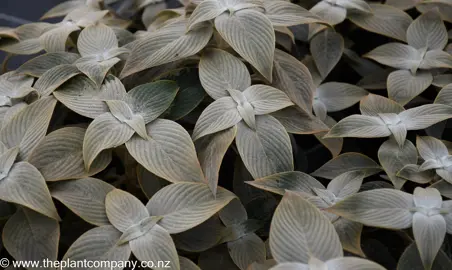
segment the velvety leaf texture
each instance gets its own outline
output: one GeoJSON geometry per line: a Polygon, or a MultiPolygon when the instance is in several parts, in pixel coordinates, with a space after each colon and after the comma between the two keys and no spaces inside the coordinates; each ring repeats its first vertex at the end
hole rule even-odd
{"type": "Polygon", "coordinates": [[[58,269],[62,268],[111,270],[136,269],[213,270],[451,270],[450,235],[452,231],[452,11],[452,0],[122,0],[63,0],[47,1],[3,0],[0,13],[0,269],[58,269]],[[44,264],[59,261],[61,265],[44,264]]]}

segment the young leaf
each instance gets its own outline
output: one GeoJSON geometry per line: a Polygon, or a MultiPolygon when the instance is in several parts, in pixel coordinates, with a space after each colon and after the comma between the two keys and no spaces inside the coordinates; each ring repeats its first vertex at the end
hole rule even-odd
{"type": "Polygon", "coordinates": [[[215,18],[224,12],[229,8],[225,5],[224,1],[212,0],[206,0],[198,4],[193,12],[190,16],[189,20],[187,24],[187,29],[190,30],[196,25],[202,22],[211,20],[215,18]]]}
{"type": "Polygon", "coordinates": [[[83,73],[93,81],[96,85],[100,86],[102,83],[109,70],[120,61],[120,58],[114,57],[101,62],[86,60],[82,58],[75,63],[75,66],[83,73]]]}
{"type": "Polygon", "coordinates": [[[314,60],[317,68],[323,78],[326,78],[327,76],[336,65],[339,61],[342,56],[344,48],[344,41],[341,35],[331,30],[326,30],[316,35],[312,39],[310,43],[310,50],[314,60]]]}
{"type": "Polygon", "coordinates": [[[149,212],[153,216],[164,216],[158,224],[172,234],[183,232],[204,222],[226,205],[233,199],[236,198],[234,194],[224,189],[219,187],[215,198],[208,185],[201,183],[196,183],[182,182],[169,185],[157,192],[149,201],[146,206],[149,212]]]}
{"type": "Polygon", "coordinates": [[[217,189],[220,170],[223,158],[233,141],[236,136],[237,131],[237,127],[235,126],[212,135],[204,137],[196,141],[197,155],[206,179],[213,194],[216,194],[217,189]]]}
{"type": "Polygon", "coordinates": [[[142,165],[151,172],[171,182],[180,182],[187,181],[200,182],[204,181],[204,176],[196,155],[196,151],[190,136],[184,128],[175,122],[163,119],[157,119],[147,125],[146,130],[149,137],[146,141],[137,134],[125,143],[130,154],[142,165]]]}
{"type": "Polygon", "coordinates": [[[51,186],[51,194],[53,198],[57,199],[79,216],[86,221],[97,226],[110,225],[105,209],[105,199],[108,193],[114,189],[113,186],[101,180],[93,178],[82,178],[82,179],[60,182],[51,186]]]}
{"type": "Polygon", "coordinates": [[[47,181],[54,181],[74,179],[87,177],[98,173],[107,167],[111,160],[111,151],[102,152],[94,161],[89,171],[85,171],[83,159],[83,140],[87,129],[75,127],[66,127],[55,131],[49,134],[37,145],[28,158],[28,161],[38,169],[47,181]]]}
{"type": "Polygon", "coordinates": [[[267,115],[256,116],[256,130],[250,129],[245,123],[241,122],[238,125],[236,140],[237,149],[245,165],[255,179],[280,172],[293,171],[293,155],[289,136],[282,125],[274,117],[267,115]]]}
{"type": "Polygon", "coordinates": [[[237,58],[225,51],[217,49],[207,49],[203,54],[199,63],[199,77],[203,87],[210,96],[215,99],[218,99],[222,97],[229,96],[227,89],[233,89],[242,91],[251,86],[251,78],[245,64],[237,58]]]}
{"type": "Polygon", "coordinates": [[[82,57],[93,56],[99,56],[103,55],[113,49],[118,47],[118,43],[117,38],[115,34],[111,28],[103,24],[97,24],[95,25],[91,25],[85,28],[80,34],[77,41],[77,47],[82,57]]]}
{"type": "Polygon", "coordinates": [[[272,82],[272,74],[275,45],[275,33],[271,22],[264,14],[252,9],[244,9],[234,12],[233,14],[223,13],[215,19],[215,26],[218,31],[224,40],[241,56],[256,68],[268,81],[272,82]]]}
{"type": "Polygon", "coordinates": [[[110,112],[109,111],[108,107],[104,100],[125,100],[126,91],[120,80],[112,75],[108,75],[99,90],[92,80],[84,76],[77,76],[66,83],[57,90],[53,94],[60,102],[75,112],[86,117],[94,119],[104,113],[110,112]]]}
{"type": "Polygon", "coordinates": [[[256,115],[260,115],[267,114],[280,110],[293,104],[287,95],[283,92],[277,89],[266,85],[259,84],[248,87],[243,93],[243,94],[246,99],[252,106],[256,115]]]}
{"type": "Polygon", "coordinates": [[[95,159],[103,150],[116,147],[121,145],[128,141],[133,135],[135,131],[128,125],[119,121],[110,113],[104,113],[92,121],[86,132],[83,143],[83,158],[86,170],[89,170],[95,159]]]}
{"type": "Polygon", "coordinates": [[[391,229],[403,229],[411,227],[413,218],[413,214],[411,210],[414,206],[413,196],[411,194],[392,189],[377,189],[373,190],[361,192],[351,196],[339,202],[328,209],[329,212],[339,215],[350,220],[362,223],[365,225],[391,229]]]}
{"type": "Polygon", "coordinates": [[[344,256],[339,238],[333,226],[326,216],[322,213],[313,205],[304,199],[296,192],[287,191],[277,208],[273,217],[270,232],[270,246],[273,257],[278,263],[289,262],[295,262],[308,263],[311,257],[317,258],[323,261],[344,256]]]}
{"type": "Polygon", "coordinates": [[[445,68],[452,68],[452,55],[448,52],[440,50],[432,50],[426,52],[422,61],[419,66],[420,69],[426,69],[445,68]]]}
{"type": "MultiPolygon", "coordinates": [[[[3,245],[15,260],[22,261],[32,261],[57,260],[58,246],[60,234],[60,230],[59,223],[55,220],[28,209],[24,208],[19,208],[17,212],[7,221],[3,229],[3,245]]],[[[39,267],[33,267],[27,269],[39,269],[39,267]]]]}
{"type": "Polygon", "coordinates": [[[200,116],[197,121],[193,132],[192,137],[194,141],[206,135],[212,134],[226,129],[231,127],[235,125],[242,120],[242,118],[239,113],[237,109],[237,104],[232,97],[222,97],[212,103],[204,110],[200,116]]]}
{"type": "Polygon", "coordinates": [[[336,177],[328,184],[327,189],[328,191],[332,192],[335,196],[339,198],[343,198],[347,197],[356,193],[360,190],[361,185],[365,175],[364,171],[352,171],[344,173],[336,177]]]}
{"type": "Polygon", "coordinates": [[[433,81],[433,75],[428,71],[419,71],[414,74],[408,70],[398,70],[389,74],[387,81],[388,94],[389,98],[395,101],[401,105],[404,105],[420,94],[430,86],[433,81]]]}
{"type": "Polygon", "coordinates": [[[423,137],[417,137],[416,140],[416,144],[420,155],[425,161],[431,159],[441,159],[441,158],[449,155],[448,149],[447,148],[442,141],[435,138],[426,136],[421,136],[423,137]]]}
{"type": "Polygon", "coordinates": [[[439,11],[431,10],[420,15],[408,28],[407,31],[407,43],[417,49],[424,49],[433,50],[437,49],[442,50],[447,44],[447,30],[440,16],[439,11]]]}
{"type": "Polygon", "coordinates": [[[131,194],[127,192],[123,191],[119,189],[114,189],[107,194],[105,200],[106,214],[109,220],[113,226],[122,232],[124,232],[130,227],[137,224],[144,219],[150,216],[146,208],[141,201],[131,194]]]}
{"type": "Polygon", "coordinates": [[[128,97],[127,102],[129,103],[132,110],[134,114],[142,115],[146,124],[154,120],[166,110],[174,99],[179,88],[175,82],[165,80],[161,80],[153,83],[143,84],[134,88],[127,93],[128,97]]]}

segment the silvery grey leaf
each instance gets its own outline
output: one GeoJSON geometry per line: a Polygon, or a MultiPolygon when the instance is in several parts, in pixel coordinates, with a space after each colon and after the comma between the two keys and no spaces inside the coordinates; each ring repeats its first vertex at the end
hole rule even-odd
{"type": "Polygon", "coordinates": [[[239,113],[237,109],[237,103],[230,97],[222,97],[209,105],[202,113],[197,121],[192,137],[194,141],[199,138],[203,136],[207,135],[229,128],[235,125],[242,120],[242,118],[239,113]]]}
{"type": "Polygon", "coordinates": [[[420,52],[415,48],[405,44],[393,42],[391,43],[387,43],[376,48],[363,56],[374,60],[382,64],[399,69],[411,70],[414,66],[419,65],[422,60],[422,56],[420,52]]]}
{"type": "Polygon", "coordinates": [[[46,71],[55,67],[56,66],[66,64],[72,64],[81,57],[78,54],[66,52],[56,52],[54,53],[47,53],[36,57],[26,62],[19,67],[15,72],[22,74],[26,74],[35,77],[41,77],[46,71]]]}
{"type": "Polygon", "coordinates": [[[377,163],[370,158],[362,154],[353,152],[347,152],[349,153],[344,153],[332,159],[311,174],[311,175],[328,179],[332,179],[346,172],[359,170],[365,172],[366,177],[377,173],[381,171],[382,169],[377,163]]]}
{"type": "Polygon", "coordinates": [[[288,95],[292,102],[293,102],[302,109],[309,113],[311,112],[314,90],[315,92],[315,87],[312,76],[306,66],[294,57],[276,48],[275,54],[273,74],[273,86],[281,90],[288,95]]]}
{"type": "Polygon", "coordinates": [[[398,114],[405,110],[402,106],[394,101],[382,96],[373,94],[369,94],[360,101],[360,108],[361,114],[371,116],[377,116],[380,114],[388,114],[392,113],[394,114],[398,114]]]}
{"type": "Polygon", "coordinates": [[[387,81],[388,93],[389,98],[397,102],[402,105],[404,105],[420,94],[430,86],[433,80],[432,72],[426,71],[418,71],[414,74],[408,70],[398,70],[389,74],[387,81]]]}
{"type": "Polygon", "coordinates": [[[391,138],[385,142],[381,145],[378,151],[378,155],[379,161],[384,170],[396,189],[401,189],[406,180],[398,176],[399,171],[403,169],[405,165],[412,164],[416,164],[418,159],[417,150],[415,146],[407,139],[401,148],[395,140],[391,138]]]}
{"type": "Polygon", "coordinates": [[[284,172],[271,175],[251,181],[247,181],[246,183],[255,187],[271,192],[281,195],[285,195],[284,194],[286,190],[305,193],[309,194],[313,194],[312,188],[325,189],[325,187],[317,180],[311,176],[302,172],[296,171],[291,172],[284,172]]]}
{"type": "Polygon", "coordinates": [[[328,209],[328,211],[350,220],[362,223],[367,226],[371,226],[392,229],[397,229],[408,228],[412,226],[413,215],[412,208],[415,206],[412,194],[392,189],[375,189],[377,190],[364,191],[351,196],[339,202],[328,209]]]}
{"type": "Polygon", "coordinates": [[[338,236],[333,226],[325,215],[313,205],[304,199],[297,192],[287,191],[276,210],[272,221],[270,233],[270,247],[274,258],[278,263],[291,262],[296,262],[307,263],[311,257],[318,258],[325,261],[331,259],[343,256],[342,247],[338,236]],[[310,230],[310,228],[319,228],[316,230],[310,230]]]}
{"type": "Polygon", "coordinates": [[[108,193],[114,189],[113,186],[101,180],[93,178],[83,178],[74,180],[59,182],[51,186],[51,196],[61,202],[72,211],[86,221],[97,226],[110,225],[105,209],[105,199],[108,193]]]}
{"type": "Polygon", "coordinates": [[[293,171],[293,158],[292,149],[289,136],[283,126],[273,117],[269,115],[261,115],[256,117],[256,128],[254,131],[242,122],[239,122],[237,128],[236,143],[238,151],[245,165],[252,175],[256,178],[264,177],[275,173],[289,171],[293,171]]]}
{"type": "Polygon", "coordinates": [[[432,10],[424,13],[411,23],[407,30],[407,43],[417,49],[421,49],[425,48],[429,50],[436,50],[434,49],[442,50],[446,46],[448,37],[447,36],[447,31],[438,11],[432,10]]]}
{"type": "Polygon", "coordinates": [[[335,25],[340,23],[344,21],[347,15],[347,11],[345,7],[330,4],[326,1],[320,1],[314,6],[310,9],[311,12],[323,19],[323,20],[331,25],[335,25]]]}
{"type": "Polygon", "coordinates": [[[397,8],[387,5],[373,3],[369,4],[372,10],[372,13],[357,12],[349,11],[346,17],[355,24],[364,29],[368,31],[387,36],[402,41],[406,41],[406,32],[409,26],[413,20],[412,20],[411,16],[397,8]]]}
{"type": "Polygon", "coordinates": [[[268,81],[272,82],[272,74],[275,45],[275,35],[272,23],[263,13],[253,9],[244,9],[235,12],[231,15],[224,13],[219,16],[215,19],[215,27],[224,40],[240,55],[258,70],[268,81]],[[247,42],[243,42],[246,36],[247,42]],[[259,45],[259,48],[254,47],[259,45]]]}
{"type": "MultiPolygon", "coordinates": [[[[423,270],[425,269],[422,263],[420,255],[417,247],[415,242],[414,242],[408,246],[400,258],[398,263],[397,268],[401,270],[423,270]]],[[[432,265],[432,269],[445,270],[452,268],[452,262],[445,253],[445,252],[440,249],[432,265]]]]}
{"type": "Polygon", "coordinates": [[[207,49],[202,56],[199,65],[199,74],[200,80],[205,90],[212,98],[217,99],[226,96],[228,96],[227,89],[233,89],[242,91],[251,86],[251,78],[245,64],[237,58],[223,50],[215,49],[207,49]]]}
{"type": "Polygon", "coordinates": [[[328,29],[321,32],[317,34],[311,39],[310,44],[310,50],[317,68],[321,74],[322,78],[326,78],[326,77],[336,65],[339,61],[342,55],[344,48],[344,41],[341,35],[338,33],[328,29]]]}
{"type": "MultiPolygon", "coordinates": [[[[3,244],[6,249],[12,256],[16,260],[30,261],[55,260],[57,259],[58,247],[60,232],[60,228],[59,223],[55,220],[28,209],[24,208],[20,208],[11,218],[9,218],[3,229],[3,244]]],[[[29,267],[27,269],[38,269],[41,267],[29,267]]]]}

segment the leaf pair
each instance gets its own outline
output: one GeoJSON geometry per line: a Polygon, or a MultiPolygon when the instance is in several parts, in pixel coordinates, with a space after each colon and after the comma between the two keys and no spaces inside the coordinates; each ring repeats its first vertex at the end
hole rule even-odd
{"type": "Polygon", "coordinates": [[[27,106],[32,101],[37,98],[37,93],[31,86],[33,83],[33,78],[14,72],[9,72],[0,76],[0,121],[1,125],[0,126],[5,124],[18,112],[27,106]]]}
{"type": "MultiPolygon", "coordinates": [[[[359,191],[363,180],[366,174],[364,170],[356,170],[343,173],[333,179],[326,188],[318,181],[314,178],[304,173],[295,171],[276,174],[252,181],[246,182],[249,184],[258,188],[283,195],[288,191],[298,192],[301,195],[308,201],[317,207],[322,210],[330,207],[347,197],[359,191]]],[[[324,212],[333,224],[344,248],[349,251],[356,254],[363,255],[360,245],[360,241],[362,226],[358,223],[353,222],[342,218],[336,215],[324,212]]]]}
{"type": "Polygon", "coordinates": [[[113,30],[108,26],[101,24],[97,24],[86,27],[79,35],[77,43],[77,47],[82,57],[75,62],[75,66],[99,86],[101,85],[107,73],[114,65],[120,61],[119,55],[126,53],[128,53],[128,49],[118,47],[118,40],[113,30]]]}
{"type": "Polygon", "coordinates": [[[266,1],[262,2],[249,0],[236,1],[232,0],[208,0],[200,3],[193,12],[188,23],[188,29],[191,29],[200,23],[214,19],[216,29],[223,39],[241,56],[258,70],[268,81],[272,81],[273,62],[275,49],[275,38],[274,26],[287,26],[321,21],[318,17],[312,14],[308,11],[300,7],[285,1],[266,1]]]}
{"type": "Polygon", "coordinates": [[[370,5],[362,0],[322,0],[310,9],[311,12],[317,15],[330,24],[333,25],[339,24],[345,20],[347,16],[347,10],[354,9],[366,13],[372,13],[372,9],[370,5]]]}
{"type": "Polygon", "coordinates": [[[426,269],[430,269],[446,235],[446,232],[451,232],[450,227],[451,220],[450,207],[450,201],[443,201],[438,190],[431,188],[422,189],[424,188],[417,187],[413,195],[401,191],[390,189],[379,189],[358,193],[331,207],[328,211],[366,225],[391,229],[404,229],[412,227],[414,236],[423,264],[426,269]]]}
{"type": "Polygon", "coordinates": [[[446,181],[450,183],[452,182],[452,157],[449,153],[447,148],[443,142],[433,137],[417,137],[416,143],[419,154],[424,161],[420,166],[417,166],[416,161],[414,164],[403,167],[398,174],[403,177],[408,179],[412,179],[414,177],[419,178],[423,177],[426,180],[423,182],[429,182],[433,177],[431,170],[435,170],[436,174],[446,181]],[[418,171],[417,176],[413,172],[418,171]]]}
{"type": "Polygon", "coordinates": [[[439,15],[436,11],[432,10],[423,14],[411,23],[407,30],[406,34],[408,45],[397,43],[389,43],[381,46],[366,54],[366,57],[370,58],[378,62],[401,70],[395,71],[388,75],[387,83],[388,93],[390,98],[403,105],[407,103],[426,89],[432,84],[433,78],[432,74],[429,70],[437,68],[452,68],[452,56],[448,53],[443,51],[448,39],[446,28],[439,15]],[[417,72],[418,68],[422,70],[417,72]]]}
{"type": "Polygon", "coordinates": [[[213,30],[212,26],[207,23],[202,23],[193,29],[187,32],[187,19],[181,18],[177,18],[167,22],[164,26],[153,32],[146,32],[134,42],[127,45],[132,49],[130,54],[121,73],[120,77],[123,78],[143,70],[179,60],[184,59],[197,53],[206,46],[212,36],[213,30]]]}
{"type": "Polygon", "coordinates": [[[270,232],[270,248],[273,256],[278,264],[271,269],[381,269],[385,268],[373,262],[358,258],[348,257],[343,257],[343,252],[339,237],[329,219],[312,204],[303,198],[299,193],[291,191],[287,191],[284,195],[282,200],[275,212],[272,222],[270,232]]]}
{"type": "Polygon", "coordinates": [[[226,227],[221,234],[221,238],[219,243],[227,243],[228,250],[231,257],[234,262],[241,270],[245,270],[254,262],[263,262],[266,258],[266,249],[264,241],[257,235],[255,233],[262,225],[260,221],[249,219],[248,218],[245,208],[238,199],[233,200],[218,213],[221,220],[226,227]]]}
{"type": "MultiPolygon", "coordinates": [[[[283,125],[288,132],[302,134],[318,132],[318,130],[327,130],[328,128],[317,119],[311,115],[313,98],[315,87],[308,69],[300,62],[295,58],[284,52],[277,49],[275,53],[273,75],[273,86],[283,91],[298,108],[291,107],[279,111],[273,114],[283,125]]],[[[245,64],[232,55],[224,51],[217,49],[207,49],[202,56],[199,65],[199,72],[200,80],[205,90],[210,96],[216,100],[221,98],[230,96],[228,89],[244,90],[251,86],[251,78],[245,64]]],[[[284,101],[280,98],[273,101],[275,106],[284,101]]]]}
{"type": "Polygon", "coordinates": [[[0,131],[1,149],[0,164],[1,162],[0,198],[1,200],[20,204],[49,217],[54,219],[59,220],[59,216],[51,198],[44,178],[38,170],[33,165],[26,161],[32,151],[36,146],[35,142],[40,140],[45,136],[56,102],[53,97],[48,97],[39,100],[26,107],[14,115],[9,122],[4,125],[0,131]]]}
{"type": "Polygon", "coordinates": [[[398,104],[381,96],[375,95],[370,95],[359,102],[362,115],[354,115],[346,117],[336,124],[325,137],[351,137],[366,138],[385,137],[393,135],[400,148],[404,144],[406,136],[408,130],[414,130],[423,129],[442,121],[452,117],[452,110],[449,106],[438,104],[432,104],[424,105],[406,110],[398,104]]]}
{"type": "Polygon", "coordinates": [[[181,269],[179,258],[170,234],[183,232],[202,223],[230,202],[235,196],[227,190],[220,189],[215,199],[211,193],[207,185],[200,183],[178,183],[167,186],[155,194],[145,207],[137,198],[126,192],[116,189],[109,192],[105,198],[106,214],[112,225],[105,225],[91,230],[87,232],[74,242],[64,257],[76,260],[90,259],[97,260],[101,259],[110,260],[128,260],[131,252],[141,261],[170,261],[173,269],[181,269]]]}
{"type": "Polygon", "coordinates": [[[408,177],[406,178],[401,176],[400,172],[405,166],[410,165],[416,165],[418,160],[418,154],[416,148],[410,140],[406,140],[402,147],[400,147],[395,139],[391,138],[383,143],[380,147],[378,151],[378,159],[386,174],[389,179],[393,184],[396,189],[401,189],[407,180],[411,180],[420,183],[425,183],[421,173],[417,173],[418,169],[414,175],[417,177],[408,177]]]}
{"type": "MultiPolygon", "coordinates": [[[[292,154],[290,140],[283,126],[273,117],[268,114],[289,106],[293,104],[287,96],[281,91],[275,88],[264,85],[254,85],[246,88],[237,90],[231,89],[227,89],[231,96],[224,96],[216,100],[212,103],[203,111],[196,124],[192,137],[195,140],[207,135],[214,134],[232,127],[237,126],[236,143],[240,154],[247,167],[255,177],[261,177],[293,167],[292,154]],[[265,159],[259,158],[263,155],[265,159]],[[273,138],[271,141],[266,138],[273,138]]],[[[240,86],[248,86],[247,82],[240,86]]]]}

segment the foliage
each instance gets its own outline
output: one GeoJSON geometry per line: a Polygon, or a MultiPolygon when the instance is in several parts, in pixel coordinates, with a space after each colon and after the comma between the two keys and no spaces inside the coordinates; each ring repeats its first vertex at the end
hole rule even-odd
{"type": "Polygon", "coordinates": [[[180,8],[167,8],[162,0],[71,0],[57,5],[41,17],[58,21],[29,23],[13,29],[0,27],[0,50],[7,53],[0,78],[0,227],[2,231],[1,254],[16,260],[169,261],[171,269],[311,270],[390,269],[451,269],[452,200],[452,137],[448,120],[452,115],[452,16],[451,0],[391,0],[381,1],[349,0],[292,1],[278,0],[180,0],[180,8]],[[8,70],[8,60],[17,55],[30,55],[29,60],[14,70],[8,70]]]}

